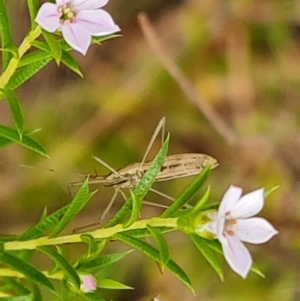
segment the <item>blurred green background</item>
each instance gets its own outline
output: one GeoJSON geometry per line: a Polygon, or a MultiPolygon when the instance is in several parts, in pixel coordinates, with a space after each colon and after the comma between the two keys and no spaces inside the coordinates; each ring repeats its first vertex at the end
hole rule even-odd
{"type": "MultiPolygon", "coordinates": [[[[0,214],[1,234],[20,233],[36,222],[45,206],[51,211],[69,202],[77,190],[67,185],[85,178],[75,173],[93,173],[95,165],[99,174],[106,174],[107,170],[91,161],[91,156],[96,155],[116,169],[141,160],[156,125],[163,116],[167,118],[166,128],[171,134],[169,154],[194,152],[208,154],[218,159],[220,165],[211,175],[209,182],[212,188],[211,201],[219,201],[230,184],[240,185],[246,192],[262,187],[269,189],[276,185],[281,185],[267,200],[261,215],[270,221],[280,233],[268,243],[249,247],[255,261],[266,275],[265,279],[251,273],[245,281],[233,273],[224,261],[225,283],[221,282],[186,236],[176,233],[167,236],[172,249],[172,256],[189,275],[197,293],[196,298],[168,271],[161,275],[155,263],[136,251],[119,264],[111,277],[134,287],[133,292],[102,292],[115,301],[145,301],[159,293],[160,301],[295,300],[300,300],[299,212],[300,146],[300,1],[176,0],[155,0],[131,1],[111,0],[106,7],[122,30],[122,37],[106,42],[102,46],[92,45],[85,58],[74,52],[85,77],[81,79],[63,66],[57,67],[54,61],[17,91],[22,100],[27,129],[43,128],[35,137],[44,146],[51,158],[46,159],[15,145],[0,151],[1,210],[0,214]],[[230,129],[231,134],[236,137],[233,143],[217,131],[212,118],[206,118],[199,106],[192,102],[161,64],[156,55],[150,48],[137,22],[137,14],[142,11],[147,12],[168,57],[178,65],[207,104],[230,129]],[[28,165],[34,168],[24,168],[19,165],[28,165]]],[[[92,186],[100,189],[69,229],[69,233],[77,226],[97,220],[113,193],[112,189],[92,186]]],[[[25,1],[9,0],[8,4],[15,44],[19,44],[30,24],[25,1]]],[[[175,197],[192,181],[191,177],[158,184],[155,188],[175,197]]],[[[0,111],[1,123],[10,125],[11,121],[6,104],[2,101],[0,111]]],[[[160,209],[145,207],[144,217],[158,213],[160,209]]],[[[70,258],[75,258],[80,248],[67,247],[70,258]]],[[[125,249],[121,244],[113,243],[107,251],[125,249]]],[[[160,145],[158,138],[148,159],[153,157],[160,145]]],[[[167,202],[150,193],[146,200],[167,202]]],[[[110,214],[122,205],[122,200],[118,199],[110,214]]]]}

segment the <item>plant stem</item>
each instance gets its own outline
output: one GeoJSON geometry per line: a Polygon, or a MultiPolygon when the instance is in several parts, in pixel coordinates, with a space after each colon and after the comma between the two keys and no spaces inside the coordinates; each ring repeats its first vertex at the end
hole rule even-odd
{"type": "Polygon", "coordinates": [[[0,89],[4,89],[8,83],[10,79],[15,72],[18,66],[18,64],[22,57],[31,46],[31,43],[41,34],[41,30],[40,26],[37,26],[34,30],[29,32],[29,34],[25,37],[18,50],[18,56],[16,57],[12,57],[6,69],[0,77],[0,89]]]}
{"type": "MultiPolygon", "coordinates": [[[[25,275],[20,272],[6,268],[0,268],[0,277],[11,277],[22,278],[26,278],[26,275],[25,275]]],[[[61,271],[56,273],[52,274],[46,271],[45,271],[43,272],[42,272],[47,278],[52,279],[61,280],[63,279],[65,275],[61,271]]]]}
{"type": "Polygon", "coordinates": [[[79,234],[75,234],[58,237],[53,238],[43,237],[36,239],[25,241],[13,241],[4,243],[4,249],[7,250],[35,249],[39,246],[50,245],[56,245],[70,243],[75,243],[82,242],[81,235],[84,234],[88,234],[92,236],[97,240],[110,238],[117,233],[125,232],[130,230],[145,229],[147,228],[147,225],[151,225],[153,227],[165,227],[177,229],[177,218],[166,218],[168,219],[160,218],[152,218],[150,219],[140,220],[135,222],[129,227],[125,228],[120,224],[110,228],[103,228],[92,231],[79,234]]]}

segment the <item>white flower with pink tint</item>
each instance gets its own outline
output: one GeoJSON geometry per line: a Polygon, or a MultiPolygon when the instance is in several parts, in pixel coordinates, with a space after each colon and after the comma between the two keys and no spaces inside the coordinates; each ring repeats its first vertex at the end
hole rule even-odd
{"type": "Polygon", "coordinates": [[[220,241],[226,261],[234,271],[245,279],[252,265],[252,259],[249,252],[242,242],[257,244],[265,243],[278,233],[269,222],[262,218],[254,217],[263,207],[264,203],[263,195],[264,191],[262,188],[249,193],[241,197],[242,193],[242,189],[231,185],[224,195],[217,213],[211,214],[209,216],[211,221],[203,227],[199,227],[199,232],[203,229],[207,230],[213,234],[220,241]]]}
{"type": "Polygon", "coordinates": [[[120,29],[114,22],[110,14],[100,8],[107,4],[108,0],[56,0],[56,4],[50,3],[45,3],[40,7],[35,20],[42,28],[49,32],[54,32],[60,28],[64,39],[72,48],[85,55],[90,44],[91,44],[91,36],[101,36],[111,34],[120,31],[120,29]]]}
{"type": "Polygon", "coordinates": [[[96,290],[97,288],[97,284],[95,278],[91,275],[80,275],[81,282],[82,282],[80,286],[80,290],[85,293],[91,292],[96,290]]]}

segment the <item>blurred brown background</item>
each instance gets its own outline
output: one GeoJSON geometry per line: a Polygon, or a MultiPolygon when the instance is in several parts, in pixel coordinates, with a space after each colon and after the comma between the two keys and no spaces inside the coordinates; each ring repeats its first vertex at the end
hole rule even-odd
{"type": "MultiPolygon", "coordinates": [[[[69,191],[68,184],[84,178],[71,173],[92,173],[94,169],[91,156],[96,154],[116,169],[141,160],[154,129],[161,117],[166,116],[166,128],[171,134],[169,154],[193,152],[210,154],[221,163],[212,173],[209,182],[212,188],[211,201],[219,201],[230,184],[240,185],[246,192],[262,187],[269,189],[280,184],[279,189],[266,200],[266,206],[260,215],[270,220],[279,231],[279,235],[263,246],[249,246],[255,261],[266,275],[265,280],[251,273],[245,281],[233,273],[224,262],[225,283],[221,283],[217,276],[185,236],[177,233],[168,236],[174,258],[189,275],[197,293],[196,298],[167,270],[162,276],[154,263],[137,252],[130,254],[130,259],[119,264],[111,277],[137,288],[129,292],[102,292],[116,301],[143,301],[159,292],[161,301],[300,300],[299,214],[300,144],[300,25],[300,3],[296,1],[176,0],[160,0],[130,1],[112,0],[106,7],[122,30],[122,37],[106,42],[102,46],[92,45],[85,58],[74,52],[85,78],[81,79],[63,66],[57,67],[54,61],[17,91],[22,100],[27,129],[43,128],[35,137],[45,148],[50,156],[48,160],[17,146],[10,146],[0,152],[1,168],[0,224],[2,234],[19,233],[36,222],[45,206],[51,211],[69,202],[75,190],[69,191]],[[136,16],[142,11],[147,12],[168,59],[179,67],[199,94],[200,100],[191,101],[187,93],[180,89],[180,82],[173,79],[162,65],[143,35],[136,16]],[[213,110],[213,117],[207,117],[202,109],[203,104],[213,110]],[[34,169],[19,167],[23,165],[33,165],[34,169]],[[57,172],[48,172],[47,167],[57,172]],[[221,122],[221,129],[215,126],[221,122]]],[[[9,0],[8,3],[15,43],[19,45],[29,24],[25,1],[9,0]]],[[[113,193],[111,189],[99,186],[99,191],[71,227],[96,220],[113,193]]],[[[175,197],[190,183],[191,177],[158,184],[155,188],[175,197]]],[[[1,123],[11,124],[7,106],[2,101],[0,113],[1,123]]],[[[151,215],[157,209],[147,208],[144,216],[151,215]]],[[[97,169],[100,174],[108,172],[98,164],[97,169]]],[[[150,194],[147,199],[166,202],[150,194]]],[[[119,198],[111,214],[123,203],[119,198]]],[[[159,138],[150,157],[159,149],[159,138]]],[[[69,246],[70,257],[77,257],[73,249],[69,246]]],[[[111,250],[124,247],[113,243],[111,250]]]]}

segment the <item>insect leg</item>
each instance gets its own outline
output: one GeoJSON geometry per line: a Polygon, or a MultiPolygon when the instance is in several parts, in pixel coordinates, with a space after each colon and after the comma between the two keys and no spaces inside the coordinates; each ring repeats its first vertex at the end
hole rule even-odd
{"type": "Polygon", "coordinates": [[[74,229],[73,232],[76,233],[79,231],[89,228],[98,226],[102,221],[110,209],[114,202],[116,198],[119,191],[120,191],[119,189],[115,189],[115,191],[110,201],[102,213],[99,219],[95,222],[79,227],[74,229]]]}
{"type": "Polygon", "coordinates": [[[164,140],[165,122],[166,118],[164,116],[159,122],[155,129],[153,134],[147,147],[146,151],[140,164],[140,168],[142,168],[143,165],[155,140],[160,130],[162,130],[162,143],[161,143],[162,145],[164,140]]]}

